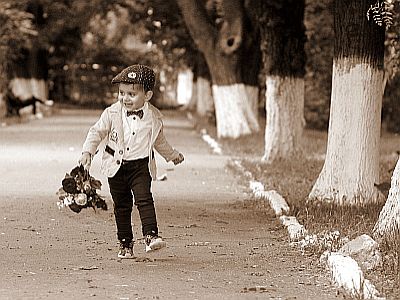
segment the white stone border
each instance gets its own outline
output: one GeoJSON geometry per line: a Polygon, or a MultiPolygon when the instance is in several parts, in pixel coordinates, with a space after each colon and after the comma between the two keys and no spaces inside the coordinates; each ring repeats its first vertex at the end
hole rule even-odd
{"type": "MultiPolygon", "coordinates": [[[[320,261],[325,263],[330,272],[332,280],[339,288],[342,288],[353,297],[364,299],[369,299],[382,300],[386,298],[379,297],[379,293],[373,284],[367,279],[365,279],[362,271],[357,262],[352,258],[337,252],[326,253],[321,256],[320,261]]],[[[296,217],[287,215],[290,209],[284,198],[275,190],[265,191],[264,186],[261,182],[255,181],[253,175],[242,166],[240,161],[233,160],[234,166],[244,174],[249,180],[249,185],[256,199],[263,199],[267,200],[269,204],[281,222],[286,228],[289,235],[290,241],[298,241],[307,235],[307,230],[297,221],[296,217]]]]}
{"type": "MultiPolygon", "coordinates": [[[[320,261],[325,263],[330,272],[332,281],[340,288],[342,288],[353,297],[364,299],[384,300],[384,297],[379,297],[379,293],[373,284],[367,279],[365,279],[362,271],[357,262],[352,258],[337,252],[325,253],[321,256],[320,261]]],[[[287,229],[290,241],[299,241],[307,235],[307,230],[297,220],[295,216],[288,216],[290,209],[285,199],[275,190],[265,191],[264,186],[261,182],[255,181],[253,174],[244,168],[239,160],[232,160],[234,166],[241,171],[244,176],[249,179],[249,185],[256,199],[265,199],[269,204],[282,224],[287,229]]],[[[213,138],[208,135],[206,130],[202,128],[201,132],[203,140],[208,143],[215,153],[222,154],[222,150],[218,143],[213,138]]]]}
{"type": "MultiPolygon", "coordinates": [[[[379,293],[373,284],[367,279],[365,279],[363,273],[358,264],[354,259],[350,257],[337,252],[332,252],[327,255],[326,260],[326,264],[330,272],[332,278],[338,287],[342,288],[348,292],[352,297],[359,299],[373,299],[377,300],[386,298],[379,297],[379,293]]],[[[321,260],[325,259],[321,255],[321,260]]]]}
{"type": "Polygon", "coordinates": [[[221,155],[222,154],[222,150],[219,144],[209,135],[205,129],[202,129],[200,132],[202,136],[202,139],[209,144],[209,145],[212,149],[214,153],[221,155]]]}

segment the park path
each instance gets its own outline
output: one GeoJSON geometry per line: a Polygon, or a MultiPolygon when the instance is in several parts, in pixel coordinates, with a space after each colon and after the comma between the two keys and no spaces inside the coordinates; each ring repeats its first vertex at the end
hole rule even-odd
{"type": "MultiPolygon", "coordinates": [[[[138,240],[135,248],[136,259],[119,261],[116,257],[118,247],[112,210],[95,212],[89,209],[76,214],[68,209],[59,210],[56,205],[56,193],[65,174],[75,166],[88,127],[95,122],[101,112],[84,110],[61,110],[49,117],[0,128],[0,258],[0,299],[291,299],[337,299],[335,290],[330,285],[326,271],[321,269],[315,259],[300,256],[298,250],[289,248],[286,233],[269,210],[260,206],[246,193],[246,189],[224,168],[228,157],[213,154],[181,112],[165,112],[165,133],[170,143],[185,154],[185,162],[178,166],[166,163],[158,157],[159,175],[166,174],[167,180],[154,182],[153,190],[161,235],[167,240],[168,248],[146,255],[139,227],[135,225],[138,240]]],[[[104,183],[101,193],[112,208],[105,177],[99,173],[100,157],[95,158],[90,172],[104,183]]],[[[138,224],[138,216],[136,210],[132,220],[138,224]]]]}

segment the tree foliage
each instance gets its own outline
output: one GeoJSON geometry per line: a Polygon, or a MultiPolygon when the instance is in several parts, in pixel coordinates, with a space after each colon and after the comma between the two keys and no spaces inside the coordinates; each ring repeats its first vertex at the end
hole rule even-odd
{"type": "Polygon", "coordinates": [[[385,62],[385,68],[387,81],[385,91],[382,110],[382,119],[387,130],[395,132],[400,132],[400,120],[398,116],[400,115],[400,37],[400,0],[391,0],[392,4],[391,11],[393,15],[392,24],[386,31],[386,39],[385,43],[386,47],[385,62]]]}
{"type": "Polygon", "coordinates": [[[310,0],[306,0],[305,15],[305,21],[307,40],[305,48],[307,58],[305,80],[305,118],[308,127],[320,129],[326,129],[328,124],[330,103],[332,68],[334,34],[333,29],[333,19],[332,10],[333,0],[324,0],[318,1],[310,0]]]}
{"type": "Polygon", "coordinates": [[[14,2],[16,1],[0,1],[0,37],[1,35],[0,44],[0,90],[4,89],[8,81],[7,72],[10,66],[10,62],[18,58],[19,54],[19,50],[23,47],[31,47],[31,39],[37,36],[37,32],[32,23],[33,16],[25,11],[26,1],[14,2]]]}
{"type": "MultiPolygon", "coordinates": [[[[202,57],[187,29],[175,0],[93,0],[89,1],[73,0],[1,0],[0,5],[0,69],[1,82],[0,91],[4,88],[7,81],[6,70],[12,61],[16,59],[22,48],[29,49],[34,42],[47,51],[50,80],[65,73],[71,78],[75,75],[70,70],[62,70],[65,65],[90,65],[101,62],[107,63],[107,70],[95,76],[112,76],[120,66],[139,60],[145,63],[149,63],[167,71],[170,78],[182,67],[189,66],[197,70],[197,63],[202,57]],[[134,50],[125,50],[121,45],[129,34],[135,34],[151,51],[143,55],[134,50]],[[27,4],[33,1],[43,5],[43,24],[32,24],[32,15],[26,12],[27,4]],[[111,11],[118,19],[118,25],[111,40],[107,35],[107,29],[110,25],[109,15],[111,11]],[[128,15],[122,12],[127,11],[128,15]]],[[[333,46],[333,21],[331,13],[333,0],[306,0],[305,22],[307,39],[306,48],[307,61],[306,66],[305,116],[308,126],[325,130],[329,116],[333,46]]],[[[393,24],[386,30],[386,55],[385,62],[388,79],[384,99],[382,117],[389,130],[400,132],[399,110],[400,88],[399,62],[400,48],[399,36],[400,28],[400,0],[384,0],[392,3],[393,24]]],[[[208,17],[218,26],[222,26],[220,13],[218,7],[219,0],[201,0],[207,10],[208,17]]],[[[254,17],[253,0],[245,0],[244,5],[248,14],[250,23],[254,24],[258,20],[254,17]]],[[[202,70],[203,75],[207,76],[207,67],[203,65],[202,70]]],[[[83,76],[92,69],[80,70],[83,76]]],[[[64,85],[68,86],[68,82],[60,82],[56,85],[64,85]]],[[[264,81],[260,80],[258,85],[263,86],[264,81]]],[[[210,36],[204,38],[211,40],[210,36]]]]}

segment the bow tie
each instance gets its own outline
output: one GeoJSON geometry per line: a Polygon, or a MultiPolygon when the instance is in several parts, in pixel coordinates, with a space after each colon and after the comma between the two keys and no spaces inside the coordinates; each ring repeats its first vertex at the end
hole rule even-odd
{"type": "Polygon", "coordinates": [[[143,114],[144,114],[143,110],[138,110],[136,111],[127,111],[127,117],[131,116],[132,115],[136,115],[141,119],[143,118],[143,114]]]}

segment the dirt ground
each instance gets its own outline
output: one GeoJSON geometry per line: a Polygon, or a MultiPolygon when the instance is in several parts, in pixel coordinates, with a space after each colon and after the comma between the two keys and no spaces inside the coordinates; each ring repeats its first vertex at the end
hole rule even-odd
{"type": "MultiPolygon", "coordinates": [[[[263,209],[252,200],[247,187],[239,184],[237,179],[224,168],[228,157],[211,154],[209,147],[182,114],[166,112],[165,133],[170,143],[185,154],[185,162],[177,167],[166,163],[158,157],[159,175],[167,174],[167,180],[154,182],[153,191],[161,234],[168,243],[168,248],[149,254],[145,254],[136,210],[133,219],[137,242],[135,248],[136,258],[131,260],[117,259],[118,246],[112,210],[95,212],[89,208],[77,214],[67,209],[58,210],[56,193],[65,174],[75,166],[83,140],[90,125],[96,121],[101,111],[83,111],[61,110],[52,116],[39,120],[33,120],[0,128],[0,221],[0,252],[1,262],[0,299],[340,299],[325,270],[315,260],[300,255],[298,250],[290,248],[286,232],[268,209],[263,209]]],[[[101,194],[105,196],[108,206],[112,207],[106,180],[99,172],[100,158],[96,156],[90,173],[104,184],[101,194]]]]}

